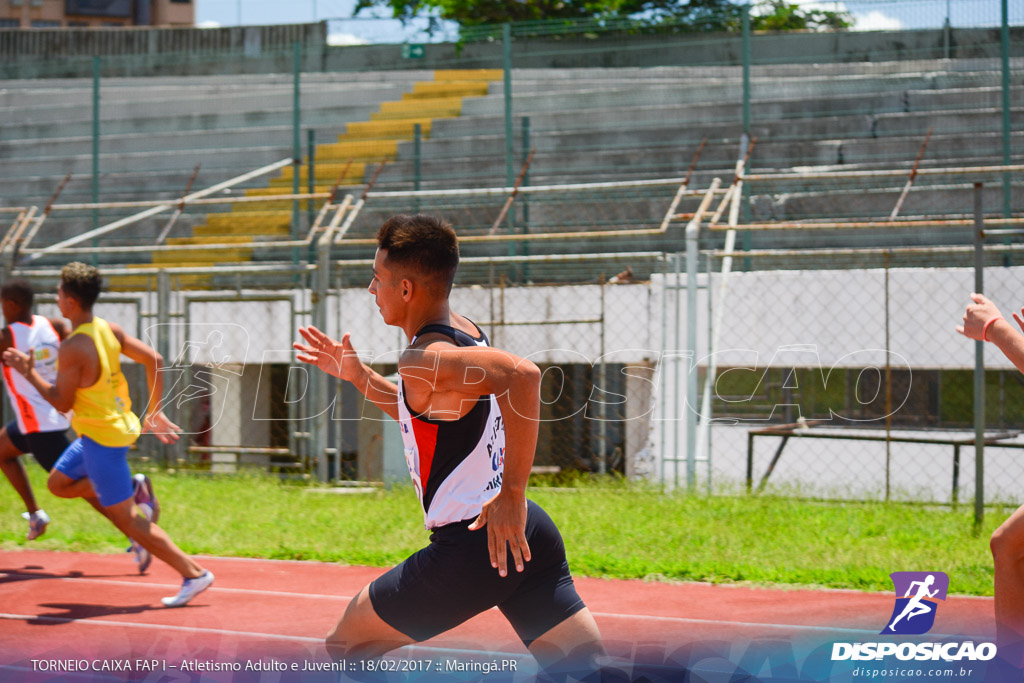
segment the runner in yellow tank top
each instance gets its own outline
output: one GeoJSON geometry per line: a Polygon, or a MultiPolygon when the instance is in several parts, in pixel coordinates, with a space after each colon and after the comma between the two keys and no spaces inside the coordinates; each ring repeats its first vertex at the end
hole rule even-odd
{"type": "Polygon", "coordinates": [[[137,416],[132,412],[128,386],[120,366],[121,346],[107,321],[94,315],[92,321],[80,325],[74,329],[68,339],[81,335],[89,337],[96,348],[100,369],[99,377],[93,385],[76,389],[75,393],[72,426],[79,435],[87,436],[98,443],[111,447],[131,446],[141,435],[141,425],[137,416]]]}
{"type": "Polygon", "coordinates": [[[163,358],[153,349],[119,327],[93,315],[92,308],[101,291],[102,280],[96,268],[78,262],[65,265],[57,291],[57,301],[61,312],[75,328],[59,349],[57,377],[54,384],[47,383],[33,367],[33,356],[9,347],[2,356],[6,364],[24,375],[41,395],[62,413],[74,409],[72,425],[80,435],[61,455],[48,482],[51,492],[64,497],[81,497],[90,481],[107,515],[120,530],[155,556],[168,564],[183,576],[183,586],[177,595],[161,599],[164,605],[172,607],[182,606],[212,584],[214,576],[182,552],[160,527],[143,515],[135,504],[133,481],[126,457],[129,446],[137,440],[142,431],[150,431],[164,443],[176,442],[180,428],[169,420],[161,408],[163,385],[161,372],[163,358]],[[145,367],[150,394],[149,410],[142,424],[133,412],[119,359],[122,353],[145,367]]]}

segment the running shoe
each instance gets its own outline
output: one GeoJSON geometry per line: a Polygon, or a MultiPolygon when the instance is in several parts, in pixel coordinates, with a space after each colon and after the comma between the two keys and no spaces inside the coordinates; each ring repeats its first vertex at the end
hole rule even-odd
{"type": "Polygon", "coordinates": [[[27,540],[33,540],[44,534],[47,526],[50,522],[50,519],[43,509],[38,509],[35,513],[31,513],[26,512],[22,513],[23,519],[27,520],[29,524],[29,530],[26,536],[27,540]]]}
{"type": "Polygon", "coordinates": [[[152,556],[149,551],[132,539],[130,549],[128,550],[135,553],[135,560],[138,566],[138,570],[140,574],[145,573],[152,561],[152,556]]]}
{"type": "Polygon", "coordinates": [[[151,481],[148,476],[142,473],[138,473],[133,476],[134,488],[134,502],[141,508],[148,506],[151,513],[146,515],[147,519],[155,523],[158,521],[160,510],[159,504],[155,495],[151,481]]]}
{"type": "MultiPolygon", "coordinates": [[[[152,561],[152,556],[150,552],[133,539],[130,539],[130,545],[127,550],[135,553],[135,560],[138,566],[138,570],[140,574],[145,573],[152,561]]],[[[148,520],[153,521],[153,509],[149,503],[138,503],[137,506],[141,514],[148,520]]],[[[136,496],[138,496],[139,487],[137,485],[136,490],[136,496]]],[[[146,475],[136,475],[144,477],[146,475]]]]}
{"type": "Polygon", "coordinates": [[[165,597],[161,599],[162,603],[168,607],[177,607],[184,606],[196,596],[211,585],[214,580],[214,575],[210,570],[206,570],[198,577],[184,580],[181,588],[178,594],[172,597],[165,597]]]}

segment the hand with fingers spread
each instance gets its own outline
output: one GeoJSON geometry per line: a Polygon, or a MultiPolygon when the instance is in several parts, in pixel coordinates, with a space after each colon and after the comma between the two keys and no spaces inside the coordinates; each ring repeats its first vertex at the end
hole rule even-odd
{"type": "Polygon", "coordinates": [[[341,379],[354,382],[359,375],[363,367],[357,353],[351,344],[349,333],[345,333],[339,343],[315,327],[311,326],[299,328],[300,335],[308,342],[304,344],[297,342],[293,344],[293,348],[299,352],[298,360],[310,364],[331,375],[341,379]]]}
{"type": "MultiPolygon", "coordinates": [[[[962,325],[956,327],[957,332],[972,339],[980,341],[990,341],[991,327],[1001,324],[1006,324],[1006,321],[995,304],[983,295],[978,293],[972,293],[971,298],[974,303],[967,306],[962,325]]],[[[1024,322],[1015,312],[1014,318],[1024,329],[1024,322]]]]}
{"type": "Polygon", "coordinates": [[[171,421],[162,410],[158,410],[147,415],[143,424],[143,433],[150,432],[154,434],[158,440],[165,444],[170,444],[180,440],[178,435],[183,429],[171,421]]]}
{"type": "Polygon", "coordinates": [[[524,495],[518,495],[503,490],[484,503],[480,514],[468,528],[473,531],[486,527],[488,538],[488,548],[492,567],[498,569],[499,575],[503,577],[508,576],[508,551],[510,549],[517,573],[524,571],[525,565],[532,557],[525,533],[527,514],[527,503],[524,495]]]}
{"type": "Polygon", "coordinates": [[[9,346],[3,353],[3,363],[24,376],[28,375],[34,367],[34,356],[33,349],[30,349],[28,354],[9,346]]]}

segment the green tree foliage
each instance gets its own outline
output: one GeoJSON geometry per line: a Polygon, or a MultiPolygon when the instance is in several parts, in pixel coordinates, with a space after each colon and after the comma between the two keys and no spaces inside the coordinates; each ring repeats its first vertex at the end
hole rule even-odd
{"type": "MultiPolygon", "coordinates": [[[[406,21],[418,16],[454,21],[464,28],[496,24],[558,20],[569,22],[576,20],[602,20],[621,26],[620,21],[628,19],[636,30],[693,31],[739,31],[743,6],[731,0],[358,0],[354,14],[376,7],[389,9],[393,17],[406,21]]],[[[806,8],[780,0],[760,0],[751,7],[751,29],[771,31],[844,29],[853,24],[848,13],[806,8]]]]}

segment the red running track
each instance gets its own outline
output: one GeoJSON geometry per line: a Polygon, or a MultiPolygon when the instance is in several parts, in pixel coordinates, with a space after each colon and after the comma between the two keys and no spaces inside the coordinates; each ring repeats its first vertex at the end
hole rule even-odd
{"type": "MultiPolygon", "coordinates": [[[[145,576],[136,574],[131,556],[42,551],[0,552],[0,681],[109,680],[161,681],[188,680],[289,680],[280,673],[204,674],[162,669],[186,662],[327,662],[322,640],[358,590],[385,570],[307,562],[205,557],[200,561],[217,575],[215,584],[183,609],[163,608],[159,597],[176,594],[180,578],[168,566],[156,561],[145,576]],[[43,670],[49,665],[31,660],[87,661],[89,672],[43,670]],[[144,662],[157,662],[158,671],[149,671],[144,662]]],[[[784,590],[733,586],[576,578],[578,591],[594,614],[610,655],[625,660],[661,658],[695,644],[725,643],[732,661],[737,661],[752,640],[820,644],[831,639],[874,640],[894,608],[893,594],[829,590],[784,590]]],[[[532,671],[532,659],[495,608],[446,633],[398,656],[485,660],[495,653],[517,659],[520,673],[532,671]]],[[[994,639],[992,598],[950,597],[940,604],[931,636],[946,634],[994,639]]]]}

